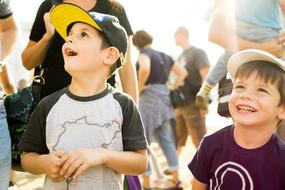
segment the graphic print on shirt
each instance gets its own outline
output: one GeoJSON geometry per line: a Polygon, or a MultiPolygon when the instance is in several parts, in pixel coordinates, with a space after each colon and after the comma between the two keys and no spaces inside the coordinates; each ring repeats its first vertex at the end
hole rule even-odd
{"type": "Polygon", "coordinates": [[[215,172],[214,176],[210,181],[210,190],[220,190],[225,178],[229,175],[233,175],[239,179],[240,181],[241,186],[241,190],[252,190],[254,189],[253,182],[252,178],[247,170],[241,165],[235,162],[230,162],[232,161],[224,163],[217,168],[215,172]]]}
{"type": "Polygon", "coordinates": [[[61,128],[61,132],[57,135],[55,143],[52,148],[54,150],[62,150],[62,147],[69,147],[66,149],[72,149],[78,147],[92,148],[96,147],[97,148],[101,147],[106,148],[115,143],[116,143],[116,139],[121,140],[120,136],[121,134],[121,123],[116,120],[105,121],[104,123],[99,123],[88,121],[88,116],[84,116],[77,119],[70,121],[66,121],[58,126],[61,128]],[[75,145],[77,147],[71,147],[75,145]]]}

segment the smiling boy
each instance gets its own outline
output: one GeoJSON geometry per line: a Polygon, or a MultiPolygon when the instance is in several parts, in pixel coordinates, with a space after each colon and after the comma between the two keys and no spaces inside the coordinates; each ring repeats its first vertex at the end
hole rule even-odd
{"type": "Polygon", "coordinates": [[[192,187],[193,190],[217,189],[222,190],[278,190],[285,189],[285,146],[281,141],[274,133],[279,122],[285,118],[285,63],[281,60],[266,52],[253,49],[249,49],[237,53],[232,56],[228,63],[228,70],[234,85],[232,93],[229,102],[229,109],[233,119],[234,124],[204,138],[189,167],[194,177],[192,187]]]}
{"type": "Polygon", "coordinates": [[[123,64],[127,46],[127,39],[126,32],[114,16],[92,12],[88,13],[74,5],[65,3],[55,6],[50,13],[50,18],[56,30],[66,41],[62,48],[66,71],[72,76],[71,85],[43,99],[38,105],[31,116],[29,125],[19,145],[20,149],[24,152],[22,160],[22,166],[26,171],[36,174],[46,174],[44,189],[67,189],[66,179],[72,179],[70,187],[77,190],[96,189],[122,189],[122,174],[139,175],[146,170],[147,163],[145,135],[139,112],[130,96],[116,90],[107,84],[107,78],[123,64]]]}

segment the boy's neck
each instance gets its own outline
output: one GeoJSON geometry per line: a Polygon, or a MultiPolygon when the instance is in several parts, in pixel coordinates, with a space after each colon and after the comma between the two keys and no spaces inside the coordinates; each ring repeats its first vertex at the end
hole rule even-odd
{"type": "Polygon", "coordinates": [[[102,92],[106,89],[107,85],[107,81],[102,77],[102,79],[95,79],[97,80],[92,79],[88,79],[84,80],[82,79],[78,80],[74,78],[73,77],[70,86],[69,84],[69,89],[72,94],[83,97],[92,96],[98,94],[102,92]]]}
{"type": "Polygon", "coordinates": [[[233,134],[235,142],[241,147],[247,149],[255,149],[260,147],[266,144],[270,139],[271,138],[274,131],[275,130],[269,127],[260,128],[262,127],[239,126],[235,126],[233,134]]]}

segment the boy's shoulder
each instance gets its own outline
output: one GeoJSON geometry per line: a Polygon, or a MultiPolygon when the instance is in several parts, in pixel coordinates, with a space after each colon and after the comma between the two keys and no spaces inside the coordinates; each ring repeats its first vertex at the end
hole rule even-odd
{"type": "Polygon", "coordinates": [[[53,107],[60,98],[60,97],[66,93],[67,89],[67,86],[66,88],[61,89],[47,96],[40,100],[37,106],[38,107],[42,109],[49,110],[53,107]]]}
{"type": "Polygon", "coordinates": [[[231,136],[233,131],[234,126],[232,125],[228,125],[230,126],[227,126],[211,134],[208,134],[204,136],[204,140],[212,142],[219,141],[223,138],[221,137],[227,136],[231,136]]]}
{"type": "Polygon", "coordinates": [[[232,141],[233,135],[233,125],[229,125],[211,134],[208,134],[203,137],[203,141],[201,143],[201,147],[202,145],[203,149],[207,149],[209,151],[216,151],[221,150],[225,145],[229,145],[227,144],[232,141]]]}
{"type": "Polygon", "coordinates": [[[121,102],[122,100],[122,103],[126,103],[130,102],[134,103],[134,102],[133,98],[129,95],[109,85],[108,84],[108,89],[110,94],[112,94],[115,99],[121,102]]]}

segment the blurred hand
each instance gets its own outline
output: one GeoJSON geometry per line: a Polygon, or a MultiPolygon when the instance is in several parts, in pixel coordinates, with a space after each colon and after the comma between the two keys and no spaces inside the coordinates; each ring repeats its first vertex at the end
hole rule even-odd
{"type": "Polygon", "coordinates": [[[53,182],[57,182],[65,180],[64,176],[59,173],[61,168],[60,167],[60,159],[64,154],[64,153],[60,151],[56,151],[54,152],[46,155],[42,155],[42,163],[44,163],[45,172],[48,178],[52,180],[53,182]]]}
{"type": "Polygon", "coordinates": [[[105,153],[103,148],[98,149],[84,148],[79,148],[74,150],[67,153],[61,157],[60,162],[61,167],[60,174],[66,178],[66,179],[71,177],[75,179],[77,178],[84,172],[88,169],[92,167],[97,167],[95,166],[103,165],[105,162],[106,153],[105,153]]]}
{"type": "Polygon", "coordinates": [[[281,32],[279,35],[278,39],[278,43],[284,46],[285,46],[285,32],[281,32]]]}
{"type": "Polygon", "coordinates": [[[200,109],[200,113],[203,118],[204,116],[205,118],[206,114],[208,114],[208,108],[204,109],[200,109]]]}
{"type": "Polygon", "coordinates": [[[49,13],[45,13],[44,16],[44,20],[46,31],[46,35],[50,38],[52,38],[55,32],[54,26],[52,24],[50,20],[49,13]]]}
{"type": "Polygon", "coordinates": [[[284,34],[280,34],[279,38],[271,40],[264,42],[261,43],[261,46],[263,50],[267,51],[275,56],[279,58],[283,56],[283,43],[285,43],[285,36],[284,34]]]}

